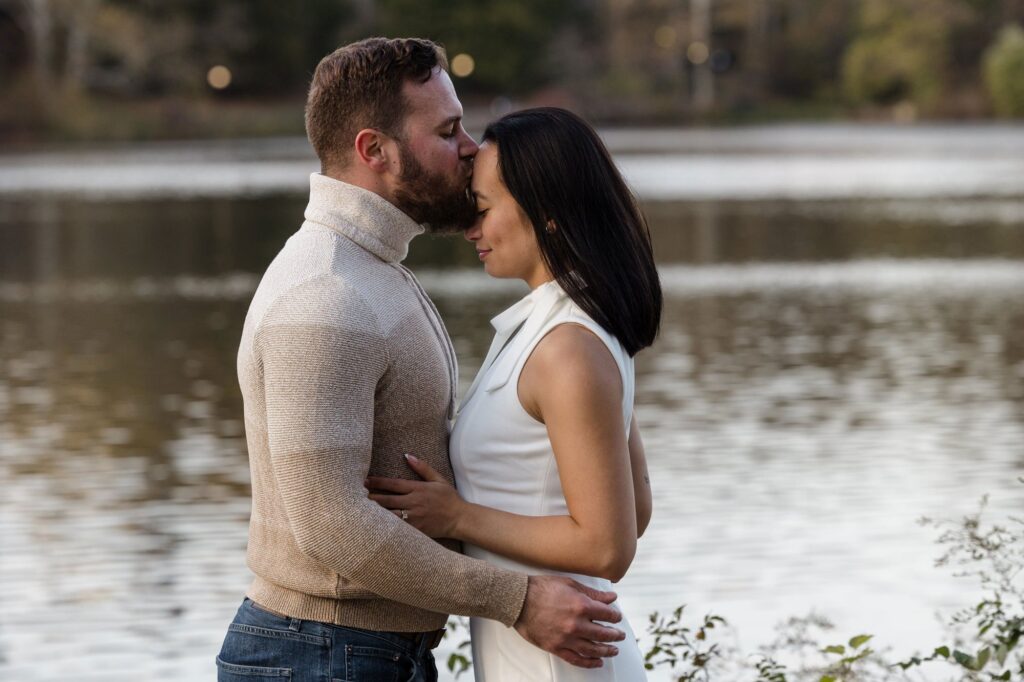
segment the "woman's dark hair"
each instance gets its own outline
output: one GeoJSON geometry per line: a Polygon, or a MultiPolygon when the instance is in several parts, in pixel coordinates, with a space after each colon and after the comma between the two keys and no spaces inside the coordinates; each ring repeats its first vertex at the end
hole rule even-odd
{"type": "Polygon", "coordinates": [[[535,108],[512,113],[488,125],[482,139],[497,145],[499,170],[502,181],[531,221],[544,262],[558,283],[581,309],[620,341],[631,356],[653,343],[659,328],[662,305],[662,291],[654,262],[648,226],[637,204],[602,141],[590,125],[571,112],[557,108],[535,108]]]}

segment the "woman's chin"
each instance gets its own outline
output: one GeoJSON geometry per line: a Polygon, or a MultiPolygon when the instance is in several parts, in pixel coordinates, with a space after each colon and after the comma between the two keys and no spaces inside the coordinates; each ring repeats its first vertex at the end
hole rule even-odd
{"type": "Polygon", "coordinates": [[[497,279],[512,279],[517,278],[517,275],[505,272],[492,266],[489,262],[485,261],[483,264],[485,273],[491,277],[497,279]]]}

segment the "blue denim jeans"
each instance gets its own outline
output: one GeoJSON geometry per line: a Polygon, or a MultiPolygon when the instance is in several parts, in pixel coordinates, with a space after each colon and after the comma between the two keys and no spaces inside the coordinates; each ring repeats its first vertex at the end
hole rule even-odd
{"type": "Polygon", "coordinates": [[[437,682],[437,671],[428,641],[418,645],[402,636],[386,632],[377,632],[285,617],[266,611],[246,597],[230,626],[217,660],[218,682],[260,682],[266,680],[300,682],[437,682]]]}

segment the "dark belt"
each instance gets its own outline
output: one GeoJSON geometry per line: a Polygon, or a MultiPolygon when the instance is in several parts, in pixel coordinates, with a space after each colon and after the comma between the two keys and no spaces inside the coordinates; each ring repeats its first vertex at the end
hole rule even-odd
{"type": "Polygon", "coordinates": [[[397,632],[393,631],[390,633],[412,642],[418,647],[427,641],[429,649],[434,649],[440,644],[444,637],[446,631],[444,627],[440,629],[426,632],[397,632]]]}
{"type": "MultiPolygon", "coordinates": [[[[425,641],[429,641],[429,648],[433,649],[437,647],[443,639],[446,631],[445,627],[440,629],[426,632],[406,632],[388,631],[388,634],[394,634],[413,643],[418,647],[425,641]]],[[[291,618],[290,616],[273,610],[253,602],[257,608],[282,618],[291,618]]]]}

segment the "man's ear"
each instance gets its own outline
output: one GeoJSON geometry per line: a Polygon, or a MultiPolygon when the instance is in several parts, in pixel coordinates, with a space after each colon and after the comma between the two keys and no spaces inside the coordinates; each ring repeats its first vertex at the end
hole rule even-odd
{"type": "Polygon", "coordinates": [[[390,166],[389,154],[385,144],[386,137],[379,131],[367,128],[359,131],[355,139],[354,147],[356,156],[358,161],[372,170],[379,173],[385,172],[390,166]]]}

